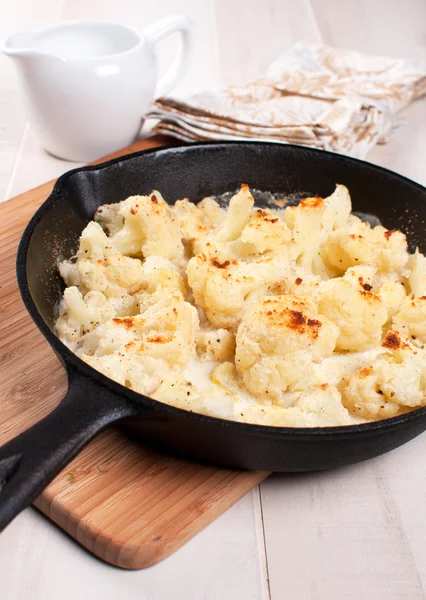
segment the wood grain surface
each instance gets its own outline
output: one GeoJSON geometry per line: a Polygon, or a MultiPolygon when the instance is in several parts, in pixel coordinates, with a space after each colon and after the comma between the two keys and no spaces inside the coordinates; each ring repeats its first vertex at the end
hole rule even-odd
{"type": "MultiPolygon", "coordinates": [[[[138,569],[153,565],[172,553],[264,479],[269,474],[220,469],[196,464],[153,451],[130,439],[119,429],[111,428],[98,436],[60,473],[35,502],[35,506],[95,555],[111,564],[128,569],[138,569]]],[[[12,199],[0,206],[0,367],[0,445],[16,435],[49,413],[64,396],[66,391],[66,375],[57,358],[26,312],[20,297],[15,278],[15,254],[21,234],[30,217],[51,191],[54,182],[49,182],[12,199]]],[[[164,144],[167,138],[149,138],[119,152],[115,156],[164,144]]]]}

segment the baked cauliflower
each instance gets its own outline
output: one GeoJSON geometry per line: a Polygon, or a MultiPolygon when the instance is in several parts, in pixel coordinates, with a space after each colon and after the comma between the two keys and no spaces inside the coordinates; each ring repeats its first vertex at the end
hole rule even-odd
{"type": "Polygon", "coordinates": [[[320,275],[326,279],[333,275],[334,271],[326,259],[324,247],[328,237],[334,229],[343,227],[346,223],[351,211],[351,205],[349,193],[345,186],[337,185],[333,194],[327,198],[315,197],[306,198],[297,205],[288,207],[284,213],[284,220],[291,229],[292,239],[292,253],[296,263],[309,273],[320,275]]]}
{"type": "Polygon", "coordinates": [[[318,294],[318,311],[339,329],[336,344],[336,350],[343,351],[365,351],[379,345],[382,335],[382,328],[388,319],[388,313],[385,303],[381,297],[362,287],[355,285],[350,279],[344,277],[332,279],[323,283],[318,294]]]}
{"type": "Polygon", "coordinates": [[[235,421],[285,427],[317,427],[351,424],[390,417],[426,404],[426,258],[418,251],[409,255],[404,233],[365,223],[353,214],[348,188],[339,184],[329,197],[312,196],[284,209],[287,198],[277,201],[280,209],[256,206],[249,186],[243,183],[226,207],[209,196],[196,205],[184,198],[169,206],[158,191],[100,207],[81,235],[76,255],[58,265],[66,287],[59,305],[56,330],[61,340],[86,363],[122,385],[172,406],[235,421]]]}
{"type": "Polygon", "coordinates": [[[120,203],[118,213],[122,219],[123,225],[110,236],[113,243],[122,255],[145,257],[154,255],[168,259],[179,265],[184,257],[184,247],[178,223],[171,209],[158,191],[154,191],[148,196],[132,196],[120,203]]]}
{"type": "Polygon", "coordinates": [[[397,331],[389,330],[381,345],[387,350],[386,354],[379,355],[374,362],[353,374],[342,387],[342,396],[344,407],[356,414],[370,420],[388,418],[394,416],[407,409],[426,405],[426,353],[416,348],[399,335],[397,331]]]}
{"type": "Polygon", "coordinates": [[[268,288],[273,286],[277,280],[284,278],[287,268],[287,263],[284,255],[278,254],[259,258],[249,263],[242,260],[237,260],[215,252],[199,253],[189,261],[187,267],[188,283],[193,293],[196,304],[203,309],[210,323],[219,328],[231,328],[236,326],[240,321],[247,304],[259,293],[263,295],[268,292],[268,288]]]}
{"type": "Polygon", "coordinates": [[[385,273],[393,272],[404,275],[409,258],[407,247],[406,236],[398,230],[388,230],[381,226],[371,227],[369,223],[362,221],[353,214],[346,227],[339,229],[331,233],[326,243],[326,256],[329,263],[341,273],[354,266],[364,264],[376,266],[377,271],[385,273]]]}
{"type": "Polygon", "coordinates": [[[298,386],[304,386],[312,380],[313,370],[312,363],[331,355],[334,349],[339,329],[326,318],[318,315],[314,304],[307,299],[284,295],[275,297],[267,296],[247,309],[237,331],[235,361],[237,371],[241,377],[247,390],[255,395],[277,399],[289,388],[294,389],[298,386]]]}

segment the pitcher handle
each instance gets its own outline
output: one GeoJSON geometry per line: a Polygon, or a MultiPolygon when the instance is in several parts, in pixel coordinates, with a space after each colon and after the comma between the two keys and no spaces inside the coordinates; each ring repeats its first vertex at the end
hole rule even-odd
{"type": "Polygon", "coordinates": [[[188,63],[193,41],[193,28],[192,21],[184,15],[172,15],[158,21],[148,26],[143,32],[152,48],[158,41],[171,34],[177,32],[181,33],[181,42],[178,53],[171,66],[168,70],[157,83],[155,94],[155,98],[166,95],[178,82],[182,77],[186,69],[188,63]]]}

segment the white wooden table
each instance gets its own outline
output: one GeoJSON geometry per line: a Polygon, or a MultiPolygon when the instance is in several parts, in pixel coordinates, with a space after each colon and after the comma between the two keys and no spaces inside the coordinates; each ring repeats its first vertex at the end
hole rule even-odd
{"type": "MultiPolygon", "coordinates": [[[[147,571],[123,572],[98,561],[32,509],[27,509],[0,537],[0,599],[5,600],[95,600],[100,599],[153,600],[344,599],[420,599],[426,597],[426,434],[398,450],[369,462],[323,474],[273,475],[173,556],[147,571]]],[[[242,82],[258,75],[279,52],[298,41],[328,43],[379,54],[426,59],[426,0],[155,0],[151,2],[140,0],[0,0],[0,38],[16,31],[34,28],[59,20],[83,18],[111,19],[141,27],[172,12],[184,12],[194,20],[197,36],[194,57],[187,75],[175,93],[187,93],[222,84],[242,82]]],[[[6,199],[76,166],[48,156],[41,149],[21,107],[15,74],[11,62],[0,56],[0,199],[6,199]]],[[[426,185],[426,101],[411,106],[406,112],[408,124],[389,145],[376,148],[368,158],[426,185]]],[[[173,50],[173,40],[162,42],[160,65],[165,65],[173,50]]]]}

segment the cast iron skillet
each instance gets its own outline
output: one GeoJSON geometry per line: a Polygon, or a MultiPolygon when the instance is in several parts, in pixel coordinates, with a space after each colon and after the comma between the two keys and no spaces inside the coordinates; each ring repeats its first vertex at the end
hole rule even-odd
{"type": "Polygon", "coordinates": [[[96,166],[73,170],[59,178],[51,194],[31,220],[24,233],[18,250],[17,273],[21,294],[30,315],[62,361],[68,374],[69,386],[66,397],[50,415],[0,449],[0,530],[39,495],[43,489],[85,444],[107,425],[119,422],[135,430],[143,441],[194,459],[228,467],[289,472],[323,470],[364,460],[384,453],[406,442],[426,429],[426,408],[383,421],[355,426],[307,429],[280,428],[242,424],[199,415],[168,406],[138,394],[110,380],[81,361],[58,340],[54,333],[55,308],[63,288],[56,265],[58,260],[73,254],[80,233],[100,204],[115,202],[135,194],[146,194],[157,188],[169,202],[187,196],[195,202],[208,195],[234,190],[243,182],[254,188],[286,194],[329,195],[337,182],[349,187],[355,211],[375,213],[386,227],[399,228],[408,233],[412,250],[417,245],[424,253],[424,220],[426,216],[426,189],[398,175],[367,163],[338,155],[306,148],[263,143],[239,142],[199,144],[141,152],[96,166]]]}

